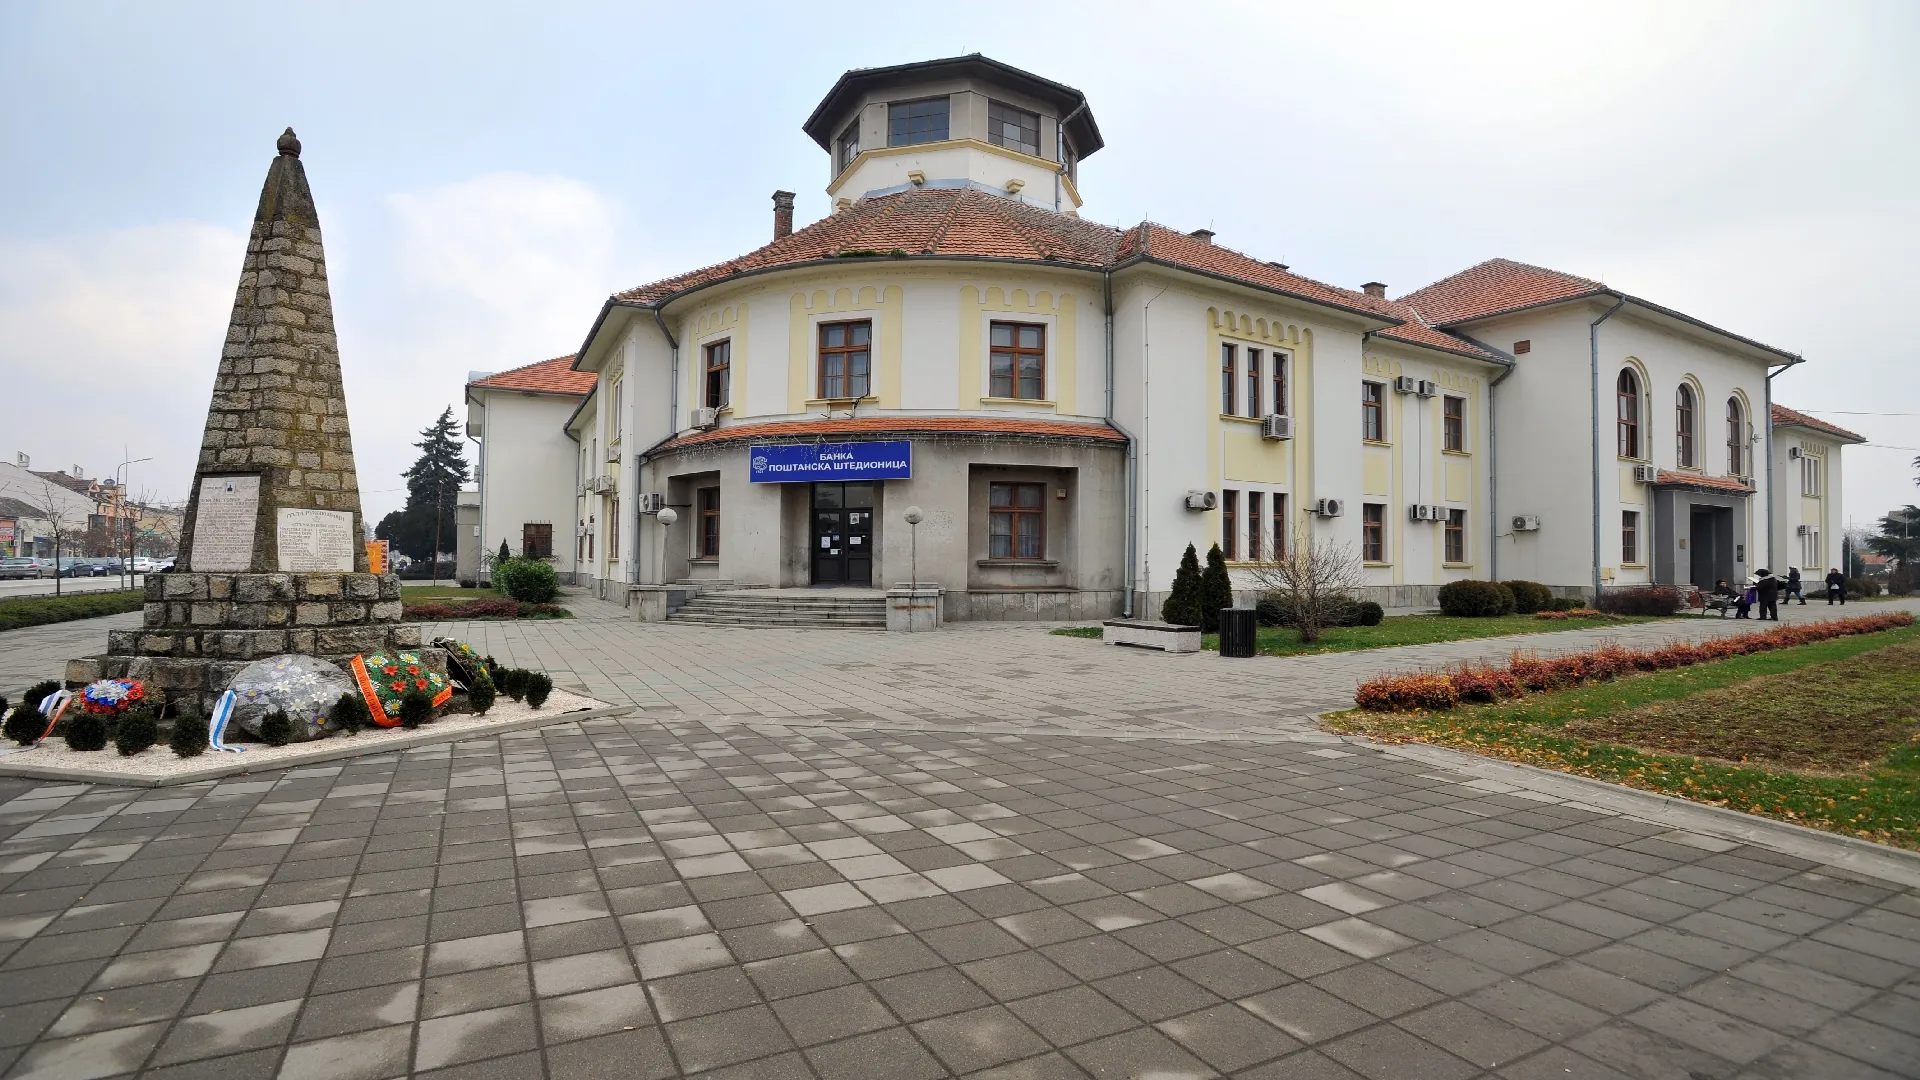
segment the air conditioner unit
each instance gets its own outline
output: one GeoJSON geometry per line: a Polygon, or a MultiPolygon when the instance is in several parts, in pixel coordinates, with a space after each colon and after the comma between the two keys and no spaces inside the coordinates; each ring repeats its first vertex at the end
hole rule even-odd
{"type": "Polygon", "coordinates": [[[584,496],[593,490],[591,482],[589,481],[577,485],[576,492],[576,496],[584,496]]]}
{"type": "Polygon", "coordinates": [[[1185,505],[1187,509],[1197,511],[1209,511],[1215,509],[1218,504],[1216,493],[1210,491],[1190,491],[1185,497],[1185,505]]]}
{"type": "Polygon", "coordinates": [[[606,462],[612,464],[617,464],[621,459],[620,449],[615,448],[611,448],[607,451],[606,462]]]}
{"type": "Polygon", "coordinates": [[[1344,501],[1336,498],[1324,498],[1315,500],[1311,511],[1318,516],[1331,518],[1341,516],[1344,511],[1344,501]]]}
{"type": "Polygon", "coordinates": [[[1268,414],[1262,420],[1262,438],[1270,440],[1286,440],[1293,438],[1292,421],[1290,417],[1278,414],[1268,414]]]}
{"type": "Polygon", "coordinates": [[[1809,526],[1804,524],[1796,526],[1796,535],[1803,537],[1809,535],[1811,530],[1809,526]]]}
{"type": "Polygon", "coordinates": [[[1428,504],[1412,504],[1408,507],[1409,513],[1409,519],[1415,521],[1433,521],[1433,507],[1428,504]]]}
{"type": "Polygon", "coordinates": [[[1537,515],[1516,515],[1511,520],[1511,527],[1513,531],[1518,532],[1539,530],[1541,526],[1540,519],[1537,515]]]}
{"type": "Polygon", "coordinates": [[[1799,447],[1790,447],[1788,450],[1788,458],[1791,460],[1796,460],[1803,457],[1803,450],[1799,447]]]}
{"type": "Polygon", "coordinates": [[[665,507],[665,494],[654,492],[641,494],[639,501],[639,512],[644,513],[656,513],[665,507]]]}
{"type": "Polygon", "coordinates": [[[1651,484],[1658,481],[1658,469],[1654,466],[1647,463],[1633,466],[1633,478],[1636,483],[1651,484]]]}
{"type": "Polygon", "coordinates": [[[1436,396],[1440,390],[1437,381],[1427,380],[1422,380],[1418,382],[1417,391],[1418,395],[1422,397],[1429,397],[1436,396]]]}
{"type": "Polygon", "coordinates": [[[1440,504],[1435,504],[1430,507],[1433,520],[1443,522],[1449,519],[1449,508],[1440,504]]]}
{"type": "Polygon", "coordinates": [[[595,488],[596,492],[604,493],[613,491],[616,487],[616,482],[613,477],[605,475],[595,477],[595,488]]]}
{"type": "Polygon", "coordinates": [[[703,407],[692,409],[691,426],[697,429],[711,429],[718,423],[718,410],[714,408],[703,407]]]}
{"type": "Polygon", "coordinates": [[[1419,381],[1409,376],[1399,376],[1394,379],[1393,388],[1396,393],[1409,394],[1418,392],[1419,381]]]}

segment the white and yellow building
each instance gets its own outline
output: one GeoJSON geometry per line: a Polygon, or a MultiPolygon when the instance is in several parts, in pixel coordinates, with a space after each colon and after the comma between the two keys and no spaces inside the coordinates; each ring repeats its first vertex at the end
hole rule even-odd
{"type": "MultiPolygon", "coordinates": [[[[1185,547],[1220,544],[1232,565],[1259,561],[1304,536],[1351,544],[1378,599],[1390,606],[1430,603],[1438,586],[1458,578],[1528,577],[1575,592],[1612,582],[1685,579],[1692,569],[1657,554],[1662,527],[1683,547],[1695,502],[1733,500],[1746,535],[1763,536],[1751,503],[1768,490],[1749,464],[1667,463],[1649,440],[1613,453],[1614,375],[1636,371],[1651,430],[1659,396],[1691,378],[1702,426],[1717,399],[1765,410],[1768,372],[1798,359],[1578,278],[1496,260],[1394,301],[1378,283],[1345,290],[1152,222],[1117,229],[1080,218],[1079,163],[1104,144],[1080,92],[976,55],[844,74],[803,126],[829,156],[833,215],[794,231],[791,193],[775,192],[773,241],[751,254],[611,296],[567,369],[590,381],[563,425],[567,465],[542,441],[542,479],[505,471],[517,447],[485,446],[481,479],[485,545],[519,547],[504,485],[567,491],[573,503],[567,569],[608,596],[671,582],[777,586],[891,586],[916,577],[942,589],[947,620],[1155,615],[1185,547]],[[1644,547],[1621,553],[1609,535],[1624,506],[1642,506],[1644,547]],[[1593,308],[1611,311],[1591,364],[1587,329],[1593,308]],[[1677,480],[1632,469],[1657,464],[1677,480]],[[1608,397],[1589,394],[1598,371],[1608,397]]],[[[489,415],[519,398],[470,383],[483,445],[525,425],[489,415]]]]}

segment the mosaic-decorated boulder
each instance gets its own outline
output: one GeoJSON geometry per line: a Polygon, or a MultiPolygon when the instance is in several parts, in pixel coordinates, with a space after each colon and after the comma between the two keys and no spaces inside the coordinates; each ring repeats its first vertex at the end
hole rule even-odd
{"type": "Polygon", "coordinates": [[[284,654],[252,662],[237,673],[230,686],[236,696],[228,721],[259,738],[263,721],[275,710],[284,710],[292,722],[294,741],[304,741],[324,737],[332,733],[326,725],[329,711],[342,695],[356,692],[354,681],[337,665],[309,655],[284,654]]]}
{"type": "Polygon", "coordinates": [[[400,711],[401,698],[409,691],[418,690],[426,693],[436,709],[452,697],[453,688],[446,678],[431,670],[417,652],[393,651],[357,655],[350,663],[354,680],[364,699],[375,723],[383,727],[393,727],[401,724],[400,711]]]}
{"type": "Polygon", "coordinates": [[[446,651],[448,655],[448,675],[460,688],[470,690],[478,683],[484,683],[491,688],[493,684],[484,658],[470,644],[454,639],[442,637],[434,640],[431,645],[446,651]]]}

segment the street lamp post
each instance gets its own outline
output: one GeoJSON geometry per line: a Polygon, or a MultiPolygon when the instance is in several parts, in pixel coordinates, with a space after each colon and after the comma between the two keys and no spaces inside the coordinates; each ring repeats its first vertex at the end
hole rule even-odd
{"type": "Polygon", "coordinates": [[[663,528],[660,540],[660,571],[657,581],[662,586],[666,585],[665,574],[667,564],[666,545],[667,538],[666,533],[678,519],[677,511],[669,506],[661,508],[656,515],[656,519],[663,528]]]}
{"type": "MultiPolygon", "coordinates": [[[[115,482],[120,498],[121,509],[124,514],[130,507],[126,495],[126,484],[130,482],[130,465],[153,460],[150,456],[139,459],[130,459],[117,466],[115,472],[115,482]]],[[[126,587],[131,587],[133,576],[132,562],[133,556],[133,530],[131,516],[127,522],[127,549],[121,567],[123,580],[126,587]]]]}
{"type": "Polygon", "coordinates": [[[903,519],[910,525],[910,559],[911,575],[910,588],[918,589],[917,570],[917,527],[924,519],[924,514],[921,508],[916,505],[910,505],[903,514],[903,519]]]}

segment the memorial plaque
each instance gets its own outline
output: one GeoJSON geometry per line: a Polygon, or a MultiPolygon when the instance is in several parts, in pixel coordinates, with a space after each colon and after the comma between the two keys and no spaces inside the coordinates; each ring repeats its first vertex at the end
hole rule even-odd
{"type": "Polygon", "coordinates": [[[281,508],[278,512],[278,566],[282,572],[353,572],[357,538],[354,534],[352,513],[311,509],[281,508]]]}
{"type": "Polygon", "coordinates": [[[201,482],[193,528],[193,544],[189,567],[196,572],[245,572],[251,569],[257,523],[260,482],[259,475],[205,476],[201,482]]]}

